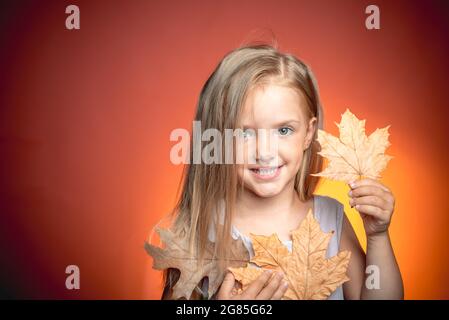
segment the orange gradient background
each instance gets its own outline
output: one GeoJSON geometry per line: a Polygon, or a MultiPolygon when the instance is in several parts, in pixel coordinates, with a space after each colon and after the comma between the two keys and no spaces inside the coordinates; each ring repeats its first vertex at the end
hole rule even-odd
{"type": "MultiPolygon", "coordinates": [[[[295,54],[311,66],[317,77],[325,112],[325,130],[338,134],[335,124],[347,107],[360,118],[367,120],[367,133],[390,124],[391,144],[387,153],[394,156],[381,181],[391,188],[396,198],[396,208],[390,230],[392,241],[404,280],[406,299],[449,299],[449,261],[448,244],[449,206],[447,200],[448,127],[447,88],[449,76],[448,7],[444,2],[386,1],[168,1],[75,1],[81,12],[81,29],[69,31],[65,27],[67,1],[13,1],[1,8],[0,93],[0,250],[1,255],[0,294],[11,298],[158,299],[161,293],[161,271],[152,270],[152,260],[142,247],[151,229],[173,206],[182,168],[169,163],[170,133],[175,128],[190,128],[199,92],[216,65],[225,54],[245,41],[257,39],[257,30],[272,30],[281,49],[295,54]],[[65,267],[71,264],[79,265],[81,273],[81,290],[65,290],[65,267]],[[381,9],[381,30],[365,29],[365,7],[376,3],[381,9]]],[[[330,195],[342,202],[361,242],[365,246],[364,232],[359,215],[348,206],[347,187],[344,183],[323,181],[316,193],[330,195]]]]}

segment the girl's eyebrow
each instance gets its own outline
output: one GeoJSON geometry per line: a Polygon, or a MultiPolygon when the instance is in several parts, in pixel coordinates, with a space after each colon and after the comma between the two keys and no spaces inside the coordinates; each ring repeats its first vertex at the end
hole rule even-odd
{"type": "Polygon", "coordinates": [[[301,122],[297,120],[285,120],[287,121],[283,121],[275,125],[278,126],[279,126],[291,124],[295,123],[300,124],[301,122]]]}
{"type": "MultiPolygon", "coordinates": [[[[297,125],[301,124],[301,122],[297,120],[293,120],[293,119],[291,120],[285,120],[280,122],[273,125],[273,127],[281,127],[286,125],[299,124],[297,125]]],[[[250,125],[244,124],[241,126],[245,129],[249,129],[253,127],[250,125]]]]}

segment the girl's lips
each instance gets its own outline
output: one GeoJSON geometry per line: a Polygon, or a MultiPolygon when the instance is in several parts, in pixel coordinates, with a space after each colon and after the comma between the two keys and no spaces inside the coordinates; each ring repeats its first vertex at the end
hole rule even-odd
{"type": "Polygon", "coordinates": [[[279,176],[282,168],[285,165],[280,165],[282,166],[274,167],[262,167],[249,169],[256,178],[263,180],[270,180],[275,178],[279,176]]]}

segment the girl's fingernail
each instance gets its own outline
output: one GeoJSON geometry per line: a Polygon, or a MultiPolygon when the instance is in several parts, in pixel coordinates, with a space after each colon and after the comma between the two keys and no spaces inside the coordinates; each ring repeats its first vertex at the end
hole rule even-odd
{"type": "Polygon", "coordinates": [[[288,282],[286,281],[284,281],[283,284],[284,287],[288,287],[288,282]]]}
{"type": "Polygon", "coordinates": [[[361,206],[357,205],[354,207],[358,210],[360,207],[361,206]]]}
{"type": "Polygon", "coordinates": [[[348,195],[351,197],[352,197],[353,192],[351,191],[353,190],[349,191],[348,195]]]}

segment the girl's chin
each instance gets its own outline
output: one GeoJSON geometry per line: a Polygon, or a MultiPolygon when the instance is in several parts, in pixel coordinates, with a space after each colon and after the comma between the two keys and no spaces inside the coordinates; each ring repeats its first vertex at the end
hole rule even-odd
{"type": "Polygon", "coordinates": [[[254,188],[253,191],[257,196],[266,198],[271,197],[278,195],[281,191],[283,189],[279,188],[265,189],[258,188],[254,188]]]}

